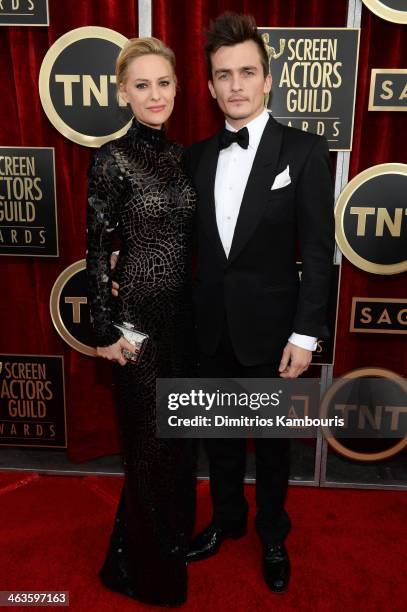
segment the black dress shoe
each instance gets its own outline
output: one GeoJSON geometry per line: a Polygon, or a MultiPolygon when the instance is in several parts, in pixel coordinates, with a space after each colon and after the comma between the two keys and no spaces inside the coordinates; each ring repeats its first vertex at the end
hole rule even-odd
{"type": "Polygon", "coordinates": [[[274,592],[284,592],[287,588],[290,575],[290,562],[288,554],[283,543],[275,543],[277,544],[265,545],[263,556],[263,573],[265,581],[270,590],[274,592]]]}
{"type": "Polygon", "coordinates": [[[189,548],[187,555],[187,561],[196,561],[205,559],[217,553],[221,545],[225,539],[238,539],[242,537],[246,534],[246,526],[232,529],[225,529],[211,523],[208,527],[197,535],[193,540],[189,548]]]}

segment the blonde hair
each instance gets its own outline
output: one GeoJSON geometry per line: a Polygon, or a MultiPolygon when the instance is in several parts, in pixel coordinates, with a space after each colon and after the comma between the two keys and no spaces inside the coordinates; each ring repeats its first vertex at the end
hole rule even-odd
{"type": "Polygon", "coordinates": [[[119,101],[120,93],[120,87],[126,80],[128,67],[132,60],[143,56],[152,54],[161,56],[169,62],[174,73],[175,82],[176,80],[175,70],[176,64],[175,53],[160,40],[154,37],[145,37],[143,38],[133,38],[128,40],[118,55],[116,62],[116,76],[117,98],[119,101]]]}

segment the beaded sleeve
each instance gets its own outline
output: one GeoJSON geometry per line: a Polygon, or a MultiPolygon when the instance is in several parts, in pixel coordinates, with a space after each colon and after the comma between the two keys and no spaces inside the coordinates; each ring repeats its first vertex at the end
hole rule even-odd
{"type": "Polygon", "coordinates": [[[86,263],[88,287],[88,298],[95,339],[97,346],[107,346],[113,344],[120,338],[121,334],[112,324],[112,302],[115,298],[111,295],[112,281],[110,259],[112,248],[112,234],[118,226],[118,209],[123,188],[120,172],[108,145],[104,145],[94,156],[88,171],[87,243],[86,263]]]}

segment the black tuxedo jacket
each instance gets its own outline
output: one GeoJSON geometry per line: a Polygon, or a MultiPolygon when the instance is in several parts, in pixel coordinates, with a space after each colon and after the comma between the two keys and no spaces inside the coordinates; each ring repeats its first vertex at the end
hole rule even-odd
{"type": "Polygon", "coordinates": [[[196,217],[198,248],[197,274],[194,283],[194,296],[198,344],[201,351],[209,355],[215,352],[219,342],[223,326],[227,321],[234,350],[240,362],[247,366],[280,361],[282,350],[292,332],[318,337],[327,335],[325,319],[334,248],[333,190],[328,146],[325,138],[279,124],[270,116],[262,135],[243,197],[229,256],[226,257],[217,228],[214,196],[215,178],[219,151],[218,144],[219,133],[204,141],[195,144],[186,151],[186,164],[199,196],[198,209],[196,217]],[[292,184],[279,189],[271,190],[276,175],[285,170],[288,164],[292,184]],[[302,279],[299,283],[296,265],[296,248],[298,239],[303,265],[302,279]]]}

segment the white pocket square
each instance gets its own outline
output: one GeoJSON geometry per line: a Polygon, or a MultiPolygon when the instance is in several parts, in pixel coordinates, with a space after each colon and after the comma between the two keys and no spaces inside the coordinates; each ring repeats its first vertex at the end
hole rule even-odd
{"type": "Polygon", "coordinates": [[[280,189],[290,184],[291,184],[291,180],[289,172],[289,165],[287,165],[286,169],[280,173],[276,176],[272,186],[271,189],[272,190],[280,189]]]}

